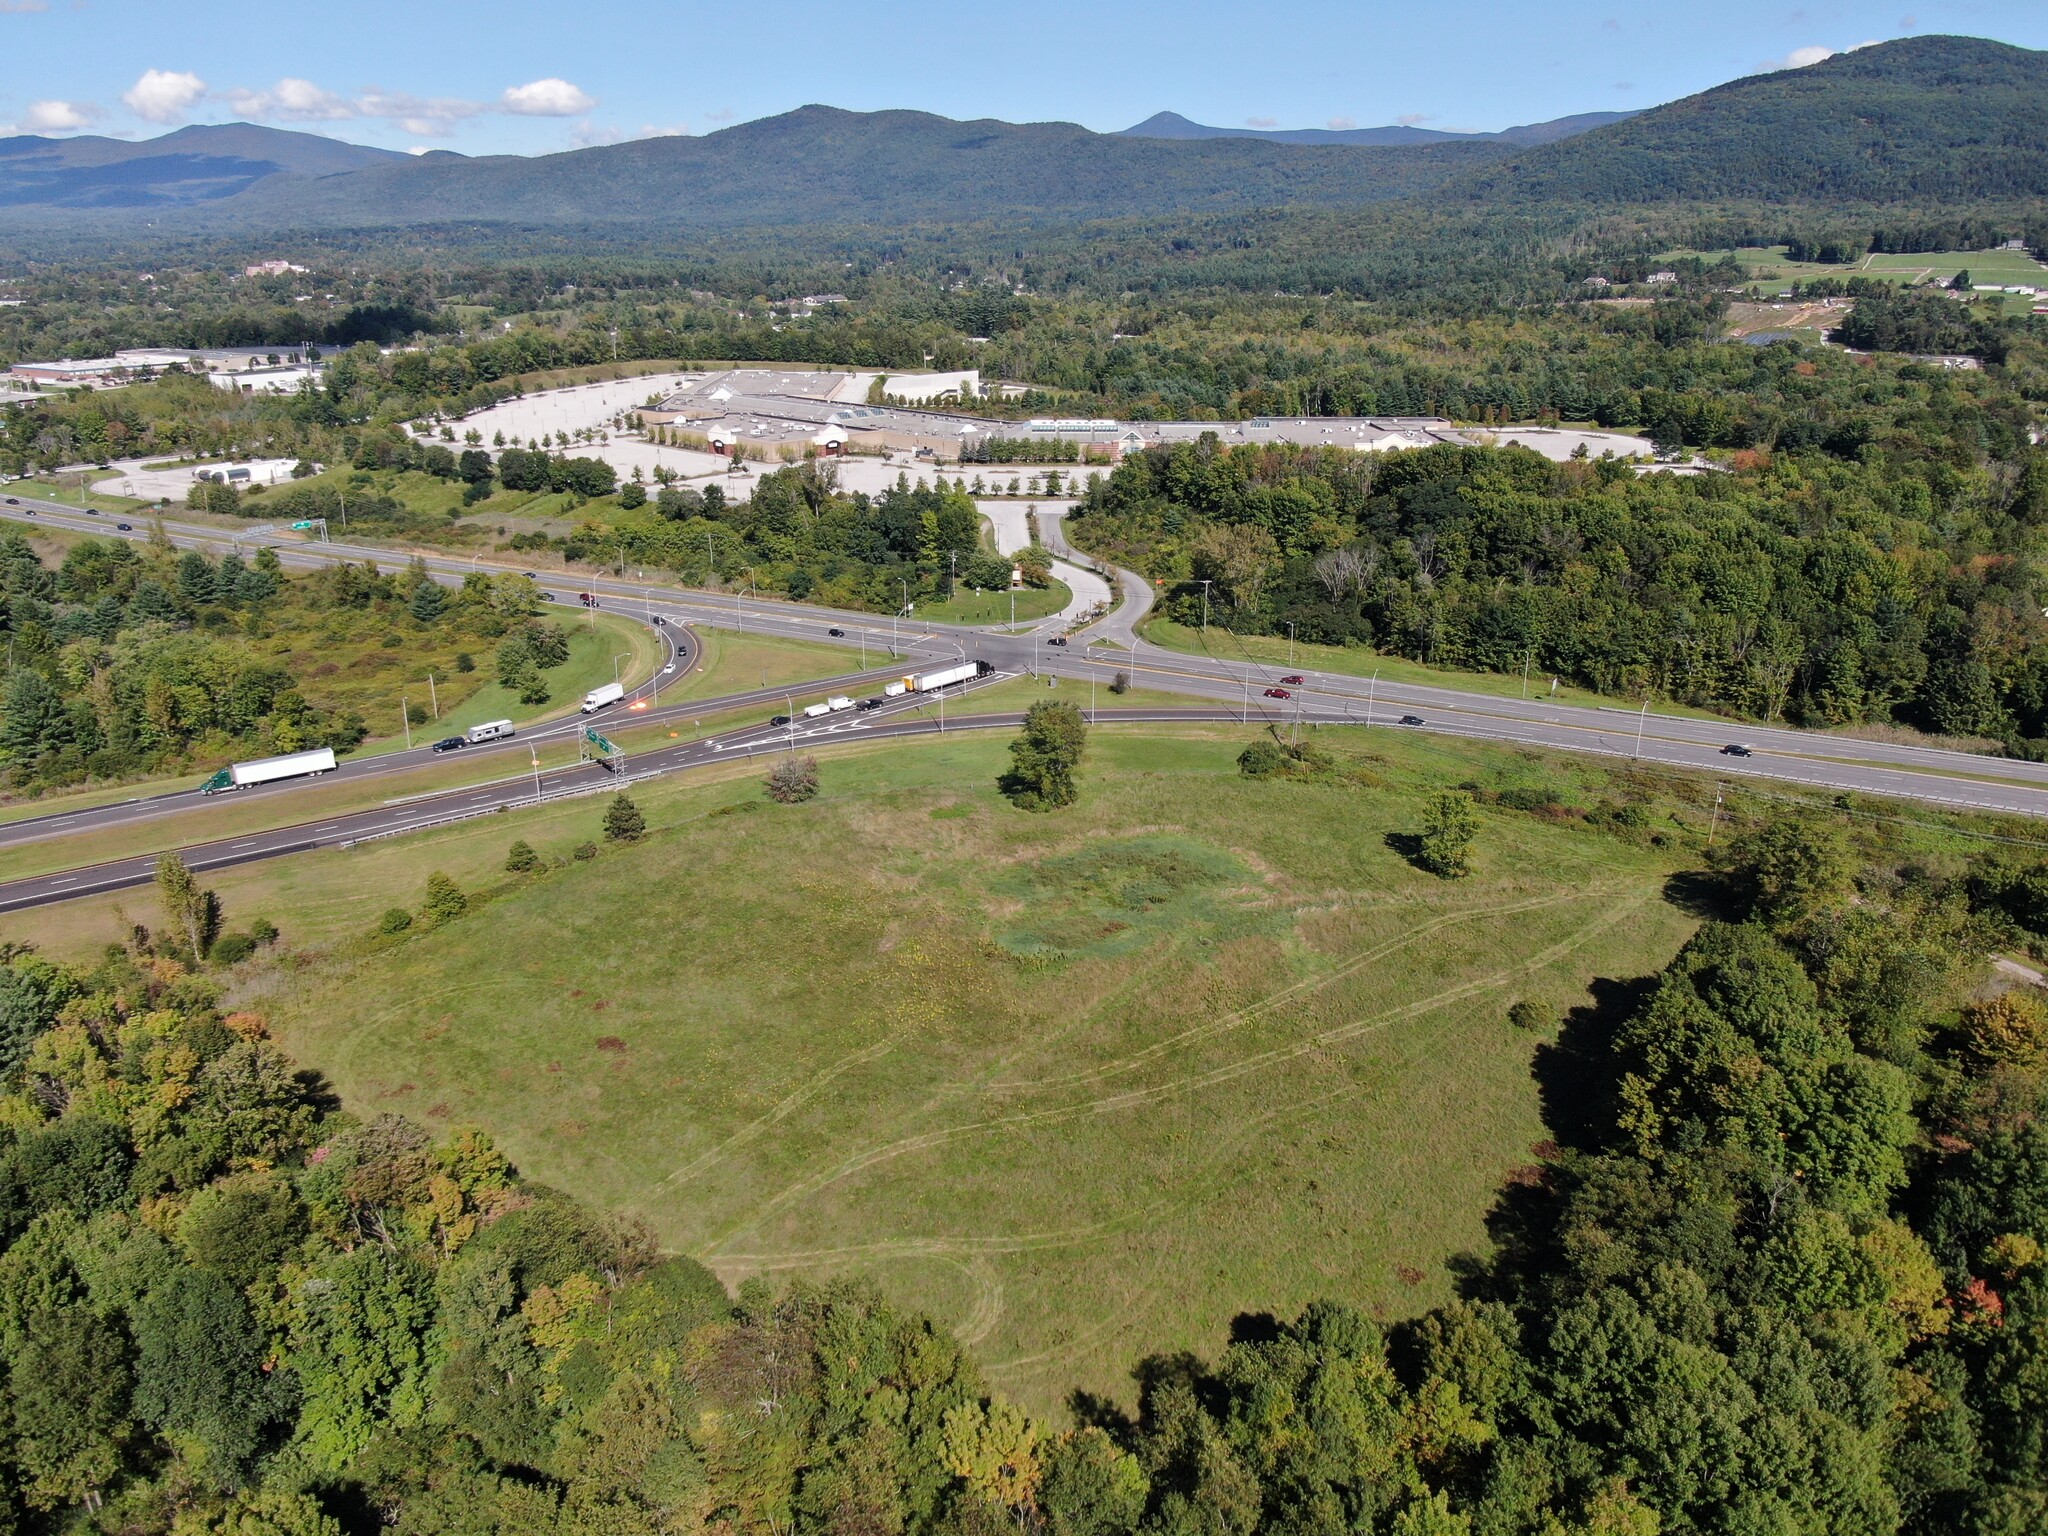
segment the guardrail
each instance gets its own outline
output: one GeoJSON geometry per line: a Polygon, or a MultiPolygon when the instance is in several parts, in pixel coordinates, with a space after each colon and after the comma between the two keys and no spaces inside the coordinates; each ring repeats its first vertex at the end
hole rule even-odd
{"type": "Polygon", "coordinates": [[[618,789],[626,785],[661,777],[673,769],[651,769],[585,785],[578,785],[502,801],[491,805],[453,813],[430,820],[363,834],[335,845],[344,850],[363,843],[430,830],[471,820],[618,789]]]}

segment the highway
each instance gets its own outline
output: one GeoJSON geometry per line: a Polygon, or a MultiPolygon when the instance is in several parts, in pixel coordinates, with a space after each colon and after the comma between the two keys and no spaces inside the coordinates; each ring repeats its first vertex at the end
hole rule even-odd
{"type": "MultiPolygon", "coordinates": [[[[540,577],[542,588],[593,593],[606,611],[654,623],[673,653],[680,639],[692,665],[700,648],[683,637],[688,626],[797,638],[865,653],[868,667],[793,689],[753,690],[662,707],[658,691],[682,674],[659,672],[635,693],[634,727],[697,718],[749,707],[874,690],[885,678],[951,660],[981,660],[1003,675],[1049,674],[1090,688],[1083,708],[1100,707],[1100,720],[1175,719],[1318,722],[1389,726],[1544,749],[1642,761],[1648,765],[1922,802],[1961,810],[2048,818],[2048,765],[1811,731],[1492,695],[1302,669],[1302,684],[1284,684],[1280,665],[1171,651],[1136,637],[1152,592],[1135,573],[1119,572],[1125,602],[1065,647],[1048,646],[1042,629],[1018,635],[679,589],[606,576],[540,577]],[[1145,713],[1116,708],[1107,686],[1120,670],[1135,686],[1189,697],[1187,710],[1145,713]],[[1751,749],[1746,757],[1723,752],[1733,742],[1751,749]]],[[[325,822],[184,850],[197,868],[266,857],[296,846],[322,846],[426,823],[508,793],[485,786],[414,798],[403,807],[325,822]]],[[[0,825],[0,848],[194,810],[194,793],[188,789],[0,825]]],[[[0,504],[0,516],[93,535],[147,539],[149,523],[23,497],[20,505],[0,504]]],[[[129,883],[114,865],[0,886],[0,911],[129,883]]],[[[286,565],[300,569],[335,560],[409,561],[412,551],[364,545],[266,540],[286,565]]],[[[630,772],[687,770],[755,740],[745,733],[633,755],[630,772]]],[[[797,740],[874,739],[936,728],[889,712],[797,735],[797,740]]],[[[530,744],[573,737],[585,722],[573,717],[452,755],[465,762],[495,752],[512,768],[530,744]]],[[[225,552],[235,541],[229,531],[169,518],[162,525],[173,544],[225,552]]],[[[338,775],[367,777],[418,768],[432,759],[418,749],[347,762],[338,775]]],[[[452,586],[477,569],[501,574],[516,567],[422,552],[429,572],[452,586]]],[[[1046,542],[1068,558],[1090,561],[1067,546],[1059,518],[1045,519],[1046,542]]],[[[950,722],[958,728],[1010,725],[1015,717],[989,714],[950,722]]],[[[305,780],[239,794],[291,794],[305,780]]],[[[559,774],[602,772],[587,766],[559,774]]]]}

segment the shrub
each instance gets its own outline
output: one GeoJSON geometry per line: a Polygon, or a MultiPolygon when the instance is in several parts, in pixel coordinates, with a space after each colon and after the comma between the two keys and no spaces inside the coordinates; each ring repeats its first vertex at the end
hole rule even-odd
{"type": "Polygon", "coordinates": [[[257,950],[257,941],[250,935],[243,933],[231,933],[216,941],[209,954],[209,960],[222,967],[232,966],[250,958],[257,950]]]}
{"type": "Polygon", "coordinates": [[[598,851],[596,843],[587,841],[576,846],[572,852],[572,857],[578,861],[586,861],[596,857],[598,851]]]}
{"type": "Polygon", "coordinates": [[[603,819],[604,836],[608,841],[627,842],[638,841],[644,834],[647,825],[643,814],[628,794],[621,792],[614,797],[608,806],[603,819]]]}
{"type": "Polygon", "coordinates": [[[1471,873],[1470,852],[1481,823],[1470,794],[1460,790],[1447,790],[1436,793],[1428,803],[1416,861],[1424,868],[1444,878],[1463,878],[1471,873]]]}
{"type": "Polygon", "coordinates": [[[1268,778],[1283,775],[1289,765],[1289,760],[1276,742],[1263,738],[1248,745],[1239,756],[1237,760],[1241,775],[1254,778],[1268,778]]]}
{"type": "Polygon", "coordinates": [[[475,670],[476,664],[473,656],[467,652],[459,652],[455,658],[455,670],[460,673],[470,673],[475,670]]]}
{"type": "Polygon", "coordinates": [[[420,914],[421,919],[428,927],[434,927],[460,916],[467,910],[468,900],[453,880],[444,873],[437,871],[430,874],[427,881],[425,897],[420,914]]]}
{"type": "Polygon", "coordinates": [[[541,862],[535,850],[525,840],[521,839],[516,841],[510,846],[504,867],[507,872],[518,873],[529,872],[541,867],[541,862]]]}
{"type": "Polygon", "coordinates": [[[1110,686],[1110,690],[1113,694],[1121,695],[1129,691],[1132,683],[1128,672],[1120,670],[1115,673],[1110,686]]]}
{"type": "Polygon", "coordinates": [[[818,766],[814,757],[784,757],[772,765],[765,781],[765,792],[768,798],[780,804],[798,804],[814,798],[819,788],[818,766]]]}
{"type": "Polygon", "coordinates": [[[413,923],[412,914],[404,908],[394,907],[386,910],[379,921],[378,932],[387,935],[402,933],[410,928],[413,923]]]}
{"type": "Polygon", "coordinates": [[[1547,1022],[1544,1010],[1532,1001],[1520,1000],[1513,1004],[1508,1011],[1508,1020],[1514,1027],[1533,1032],[1542,1030],[1547,1022]]]}
{"type": "Polygon", "coordinates": [[[280,931],[275,924],[266,918],[257,918],[250,925],[249,934],[257,944],[267,947],[276,943],[280,935],[280,931]]]}

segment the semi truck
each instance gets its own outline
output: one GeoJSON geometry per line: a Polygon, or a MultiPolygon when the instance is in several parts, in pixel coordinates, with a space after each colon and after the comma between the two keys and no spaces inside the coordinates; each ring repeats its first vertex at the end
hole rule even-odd
{"type": "Polygon", "coordinates": [[[934,692],[947,687],[988,675],[993,669],[987,662],[973,661],[959,664],[933,672],[908,676],[903,679],[900,691],[923,693],[934,692]]]}
{"type": "Polygon", "coordinates": [[[625,696],[625,688],[617,682],[595,688],[586,694],[580,707],[582,713],[588,714],[617,702],[625,696]]]}
{"type": "Polygon", "coordinates": [[[257,785],[295,777],[316,775],[332,771],[338,766],[332,749],[322,749],[234,763],[212,775],[201,787],[201,793],[208,794],[257,785]]]}
{"type": "Polygon", "coordinates": [[[499,720],[475,725],[466,732],[466,739],[469,743],[474,744],[511,737],[516,734],[513,724],[510,720],[499,720]]]}

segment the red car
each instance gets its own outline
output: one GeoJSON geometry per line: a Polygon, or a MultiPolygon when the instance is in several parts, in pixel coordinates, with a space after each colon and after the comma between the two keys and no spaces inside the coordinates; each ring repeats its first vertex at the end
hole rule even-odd
{"type": "Polygon", "coordinates": [[[1264,696],[1271,698],[1288,699],[1292,697],[1290,690],[1280,687],[1269,687],[1264,690],[1264,696]]]}
{"type": "Polygon", "coordinates": [[[1285,684],[1300,686],[1305,683],[1305,676],[1297,674],[1284,676],[1280,681],[1285,684]]]}

